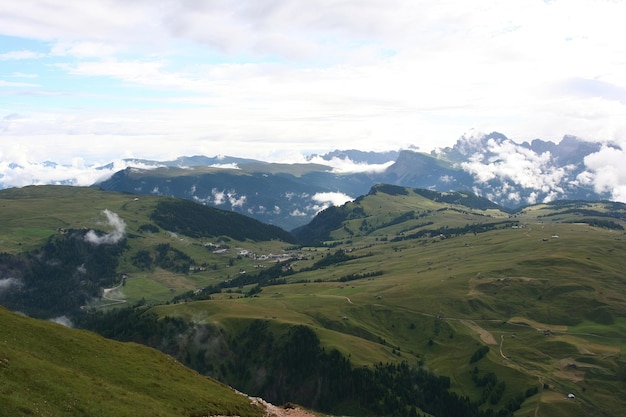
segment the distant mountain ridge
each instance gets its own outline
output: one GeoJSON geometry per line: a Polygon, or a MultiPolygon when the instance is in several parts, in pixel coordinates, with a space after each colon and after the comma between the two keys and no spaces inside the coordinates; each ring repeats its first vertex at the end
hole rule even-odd
{"type": "MultiPolygon", "coordinates": [[[[560,199],[580,200],[619,199],[619,188],[608,187],[606,179],[599,181],[593,167],[589,167],[585,159],[607,149],[622,151],[618,146],[586,141],[568,134],[558,143],[536,139],[518,144],[497,131],[487,134],[473,132],[460,137],[454,145],[427,153],[413,149],[396,151],[374,152],[355,150],[337,150],[321,155],[309,155],[300,163],[275,163],[229,156],[184,156],[168,161],[129,159],[97,167],[91,184],[107,190],[178,197],[215,207],[234,211],[289,230],[305,225],[320,211],[332,205],[338,205],[367,193],[375,184],[389,184],[444,192],[469,191],[504,207],[511,208],[560,199]]],[[[75,170],[49,161],[32,171],[32,184],[49,183],[71,185],[81,185],[75,170]],[[45,170],[54,171],[54,179],[44,179],[45,170]]],[[[4,162],[5,174],[0,173],[0,189],[25,183],[30,167],[4,162]]]]}
{"type": "Polygon", "coordinates": [[[447,160],[470,176],[472,182],[471,189],[476,193],[506,207],[518,207],[522,205],[553,201],[557,199],[580,199],[585,200],[610,199],[610,194],[595,191],[593,184],[581,177],[588,171],[584,161],[587,156],[600,151],[603,145],[596,142],[588,142],[573,136],[566,135],[558,144],[537,139],[529,143],[517,144],[500,133],[494,132],[487,135],[462,136],[452,148],[446,148],[436,154],[438,158],[447,160]]]}
{"type": "Polygon", "coordinates": [[[585,157],[599,151],[603,145],[566,135],[559,144],[538,139],[520,144],[514,142],[501,133],[494,132],[489,134],[474,134],[462,136],[453,147],[444,148],[429,154],[410,150],[394,152],[367,152],[355,150],[335,151],[322,155],[312,155],[307,158],[308,163],[294,164],[278,164],[231,157],[182,157],[172,161],[163,162],[137,161],[144,169],[126,169],[95,185],[110,190],[146,194],[169,195],[239,212],[265,222],[290,230],[306,224],[321,210],[332,205],[337,205],[365,194],[376,184],[389,184],[444,192],[469,191],[504,207],[511,208],[559,199],[591,200],[610,199],[610,193],[596,191],[593,183],[583,180],[586,172],[585,157]],[[353,164],[358,169],[336,168],[338,163],[353,164]],[[149,165],[161,167],[150,170],[149,165]],[[338,204],[337,197],[344,197],[338,204]]]}

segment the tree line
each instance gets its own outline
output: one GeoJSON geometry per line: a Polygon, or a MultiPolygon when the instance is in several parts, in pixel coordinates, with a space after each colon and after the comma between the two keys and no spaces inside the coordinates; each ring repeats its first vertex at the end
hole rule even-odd
{"type": "MultiPolygon", "coordinates": [[[[206,375],[213,377],[242,391],[277,404],[293,402],[324,412],[345,415],[366,415],[414,417],[427,413],[434,416],[512,417],[514,411],[518,409],[525,396],[516,397],[502,406],[498,405],[506,386],[493,375],[474,372],[475,383],[484,387],[486,398],[476,401],[450,391],[450,378],[436,375],[418,364],[412,365],[405,361],[400,363],[380,363],[367,367],[354,367],[347,358],[335,349],[327,350],[321,345],[318,336],[310,327],[302,325],[279,325],[267,320],[254,320],[237,333],[229,334],[214,325],[188,323],[178,318],[159,318],[142,305],[103,312],[96,311],[83,315],[77,322],[80,327],[96,331],[107,337],[119,340],[143,343],[161,350],[175,357],[183,363],[206,375]]],[[[532,395],[536,392],[527,392],[526,396],[532,395]]]]}

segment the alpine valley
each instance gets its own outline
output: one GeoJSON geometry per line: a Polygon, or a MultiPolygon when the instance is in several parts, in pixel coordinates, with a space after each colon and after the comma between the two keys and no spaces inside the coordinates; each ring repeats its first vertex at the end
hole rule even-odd
{"type": "MultiPolygon", "coordinates": [[[[96,187],[45,185],[0,190],[0,303],[21,315],[0,309],[0,400],[4,416],[261,416],[265,412],[248,398],[226,387],[284,406],[285,413],[297,404],[327,416],[619,416],[626,409],[626,362],[621,354],[626,345],[626,204],[594,199],[556,199],[517,208],[498,205],[495,201],[468,191],[444,191],[386,183],[372,185],[353,200],[321,211],[309,221],[289,231],[234,212],[171,196],[111,191],[96,187]],[[68,329],[45,319],[83,329],[68,329]]],[[[263,178],[273,177],[295,186],[302,178],[318,178],[319,192],[330,189],[328,181],[364,188],[373,174],[339,176],[311,166],[284,167],[263,164],[266,177],[238,162],[239,170],[159,168],[151,171],[128,170],[109,179],[107,189],[115,184],[190,181],[190,172],[205,171],[208,178],[252,179],[259,194],[272,194],[263,178]]],[[[383,175],[395,175],[396,182],[430,175],[429,184],[473,184],[471,175],[442,159],[404,151],[383,175]],[[452,172],[460,174],[452,180],[440,179],[452,172]]],[[[568,195],[580,197],[584,187],[561,187],[568,195]]],[[[445,151],[451,157],[466,152],[461,146],[445,151]]],[[[570,161],[569,176],[584,168],[570,161]]]]}

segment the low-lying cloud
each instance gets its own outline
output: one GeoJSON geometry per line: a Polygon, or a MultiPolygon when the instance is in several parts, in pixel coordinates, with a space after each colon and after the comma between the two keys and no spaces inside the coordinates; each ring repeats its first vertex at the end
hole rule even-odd
{"type": "Polygon", "coordinates": [[[226,163],[224,164],[213,164],[209,166],[213,168],[229,169],[240,170],[240,168],[237,163],[226,163]]]}
{"type": "MultiPolygon", "coordinates": [[[[212,203],[217,206],[225,204],[228,201],[232,208],[242,208],[247,201],[247,197],[244,195],[239,196],[234,190],[218,190],[217,188],[213,188],[212,191],[213,201],[209,198],[202,200],[208,203],[212,203]]],[[[202,199],[196,198],[197,201],[201,201],[202,199]]]]}
{"type": "Polygon", "coordinates": [[[339,206],[345,204],[345,203],[353,200],[353,198],[344,193],[338,192],[320,192],[322,193],[317,193],[312,196],[312,200],[322,203],[329,203],[335,206],[339,206]]]}
{"type": "Polygon", "coordinates": [[[584,160],[586,170],[576,178],[583,184],[588,185],[593,185],[595,191],[599,193],[609,193],[613,200],[626,203],[626,170],[623,169],[626,158],[626,152],[624,147],[605,146],[597,152],[586,156],[584,160]]]}
{"type": "Polygon", "coordinates": [[[101,212],[106,218],[106,224],[114,229],[110,232],[100,236],[92,229],[87,232],[84,238],[86,241],[96,245],[103,244],[115,244],[125,237],[126,225],[124,221],[115,213],[106,209],[101,212]]]}
{"type": "Polygon", "coordinates": [[[314,204],[307,207],[307,210],[312,210],[316,214],[325,209],[331,206],[340,206],[348,202],[353,200],[353,198],[344,193],[338,192],[323,192],[315,194],[311,197],[313,201],[319,204],[314,204]]]}
{"type": "MultiPolygon", "coordinates": [[[[504,198],[516,203],[520,203],[522,198],[519,193],[510,188],[510,184],[531,190],[535,190],[546,196],[543,201],[554,200],[564,193],[564,182],[575,167],[571,166],[562,167],[553,164],[552,157],[549,151],[539,154],[512,141],[505,141],[500,143],[491,138],[487,143],[487,148],[483,152],[472,155],[469,162],[462,163],[461,167],[472,175],[477,183],[486,184],[493,180],[501,181],[503,185],[498,190],[494,190],[495,194],[486,196],[490,198],[504,198]]],[[[527,197],[526,203],[534,205],[537,195],[527,197]]]]}
{"type": "MultiPolygon", "coordinates": [[[[82,158],[74,158],[71,164],[62,165],[51,162],[35,163],[24,160],[0,160],[0,188],[21,187],[32,185],[40,185],[53,184],[60,185],[89,186],[107,179],[115,173],[132,165],[136,168],[149,169],[157,168],[152,165],[144,165],[135,161],[131,162],[119,160],[105,166],[85,164],[82,158]]],[[[0,158],[4,155],[0,154],[0,158]]]]}
{"type": "Polygon", "coordinates": [[[67,316],[63,315],[61,316],[49,319],[49,321],[62,325],[66,327],[72,328],[74,327],[72,322],[67,316]]]}
{"type": "Polygon", "coordinates": [[[0,293],[1,293],[7,290],[12,287],[19,286],[21,286],[21,281],[15,278],[11,277],[7,278],[0,279],[0,293]]]}
{"type": "Polygon", "coordinates": [[[325,159],[320,156],[311,157],[308,162],[313,163],[330,166],[333,173],[343,174],[346,173],[378,173],[383,172],[395,162],[393,160],[380,164],[370,164],[362,162],[355,162],[348,158],[342,158],[334,157],[329,160],[325,159]]]}

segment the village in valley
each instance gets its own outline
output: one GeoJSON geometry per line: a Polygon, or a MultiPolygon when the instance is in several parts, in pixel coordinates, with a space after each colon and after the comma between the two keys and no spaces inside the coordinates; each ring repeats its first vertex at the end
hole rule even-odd
{"type": "MultiPolygon", "coordinates": [[[[248,249],[242,248],[235,248],[236,254],[236,259],[241,259],[246,258],[255,261],[254,268],[263,268],[269,263],[276,263],[285,262],[291,260],[303,260],[307,258],[304,255],[298,252],[284,252],[277,254],[270,253],[266,254],[260,254],[248,249]]],[[[234,252],[228,245],[212,243],[205,243],[203,246],[210,250],[214,255],[229,255],[234,252]]],[[[190,272],[199,272],[207,270],[206,266],[200,266],[192,265],[189,269],[190,272]]],[[[243,269],[240,269],[239,273],[244,274],[247,272],[243,269]]],[[[229,266],[233,266],[232,258],[229,262],[229,266]]]]}

